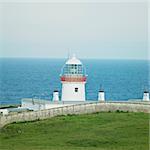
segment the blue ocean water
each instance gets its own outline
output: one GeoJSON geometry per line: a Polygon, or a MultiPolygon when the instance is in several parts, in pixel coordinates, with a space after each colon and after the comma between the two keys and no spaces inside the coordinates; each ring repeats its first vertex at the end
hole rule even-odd
{"type": "MultiPolygon", "coordinates": [[[[1,58],[0,61],[0,104],[15,104],[20,103],[21,98],[30,97],[35,97],[45,99],[52,99],[52,92],[57,89],[61,92],[61,88],[60,77],[61,69],[66,60],[62,59],[33,59],[21,58],[23,59],[17,58],[1,58]]],[[[100,86],[101,84],[105,91],[107,100],[120,100],[137,99],[142,98],[144,88],[145,89],[150,89],[149,84],[149,66],[150,62],[145,60],[95,60],[82,60],[87,72],[88,76],[86,87],[86,95],[88,100],[96,100],[100,86]]]]}

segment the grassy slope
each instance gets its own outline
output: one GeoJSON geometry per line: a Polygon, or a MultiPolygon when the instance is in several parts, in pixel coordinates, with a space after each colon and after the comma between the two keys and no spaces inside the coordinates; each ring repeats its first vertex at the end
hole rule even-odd
{"type": "Polygon", "coordinates": [[[148,126],[149,118],[148,114],[140,113],[97,113],[99,114],[94,114],[74,116],[66,116],[56,117],[51,119],[40,121],[21,123],[16,123],[8,125],[0,131],[0,149],[3,150],[64,150],[148,150],[148,135],[149,131],[148,126]]]}

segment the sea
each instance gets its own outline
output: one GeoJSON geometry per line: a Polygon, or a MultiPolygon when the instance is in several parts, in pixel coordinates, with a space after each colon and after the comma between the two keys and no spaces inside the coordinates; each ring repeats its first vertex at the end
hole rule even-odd
{"type": "MultiPolygon", "coordinates": [[[[0,104],[7,104],[5,105],[14,104],[20,104],[22,98],[37,98],[41,99],[52,100],[52,94],[54,90],[59,90],[61,96],[61,85],[60,78],[61,70],[66,60],[64,59],[59,59],[37,58],[0,58],[0,104]]],[[[87,76],[86,91],[86,99],[92,101],[96,101],[98,97],[98,91],[102,88],[105,92],[107,102],[108,101],[125,101],[131,99],[141,99],[143,95],[143,90],[150,90],[149,71],[150,67],[150,61],[146,60],[113,60],[91,59],[84,59],[80,61],[82,61],[86,69],[87,76]]]]}

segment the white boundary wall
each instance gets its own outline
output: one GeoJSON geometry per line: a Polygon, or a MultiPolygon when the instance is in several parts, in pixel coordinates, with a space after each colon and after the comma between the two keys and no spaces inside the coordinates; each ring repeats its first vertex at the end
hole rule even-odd
{"type": "Polygon", "coordinates": [[[67,106],[63,106],[55,108],[51,108],[51,109],[37,111],[29,112],[24,112],[16,114],[11,114],[3,116],[0,117],[0,128],[8,124],[15,122],[20,122],[29,121],[40,120],[50,118],[56,116],[62,115],[77,114],[84,114],[100,112],[106,112],[110,111],[113,112],[119,110],[119,111],[138,112],[150,113],[150,103],[138,102],[94,102],[92,103],[76,104],[67,106]]]}

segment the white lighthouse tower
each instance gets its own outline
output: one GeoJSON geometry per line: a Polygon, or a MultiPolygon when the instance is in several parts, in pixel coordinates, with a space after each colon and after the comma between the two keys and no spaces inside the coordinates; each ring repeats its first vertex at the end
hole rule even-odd
{"type": "Polygon", "coordinates": [[[81,101],[85,101],[85,88],[86,80],[85,67],[84,69],[83,65],[79,59],[78,60],[74,54],[73,57],[67,60],[67,61],[64,66],[63,66],[61,75],[62,91],[61,100],[65,102],[81,101]]]}

